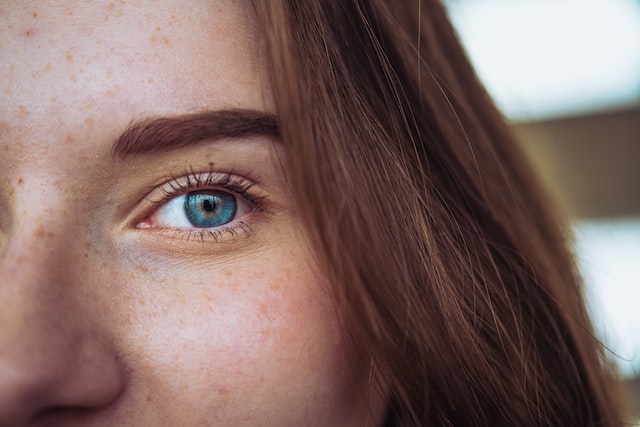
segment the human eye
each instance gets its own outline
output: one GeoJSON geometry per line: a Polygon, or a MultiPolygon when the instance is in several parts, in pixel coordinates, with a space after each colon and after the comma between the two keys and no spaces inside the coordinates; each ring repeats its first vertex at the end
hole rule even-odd
{"type": "Polygon", "coordinates": [[[152,211],[135,224],[137,229],[151,229],[163,232],[170,232],[172,237],[180,237],[189,240],[212,240],[217,242],[226,238],[238,236],[240,232],[251,231],[249,220],[253,212],[263,212],[262,201],[265,195],[254,189],[255,181],[230,173],[219,173],[213,172],[197,173],[190,171],[179,177],[172,178],[153,191],[147,199],[153,204],[152,211]]]}

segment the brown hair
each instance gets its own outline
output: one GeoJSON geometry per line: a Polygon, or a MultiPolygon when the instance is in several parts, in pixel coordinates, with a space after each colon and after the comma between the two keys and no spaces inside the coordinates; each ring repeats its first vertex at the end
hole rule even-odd
{"type": "Polygon", "coordinates": [[[439,0],[321,0],[315,1],[255,0],[255,6],[266,43],[280,129],[289,157],[291,182],[318,253],[349,316],[349,327],[355,337],[364,362],[371,358],[383,383],[388,386],[390,410],[397,425],[495,426],[499,425],[614,426],[622,422],[599,343],[593,338],[578,279],[561,224],[511,134],[472,71],[439,0]]]}

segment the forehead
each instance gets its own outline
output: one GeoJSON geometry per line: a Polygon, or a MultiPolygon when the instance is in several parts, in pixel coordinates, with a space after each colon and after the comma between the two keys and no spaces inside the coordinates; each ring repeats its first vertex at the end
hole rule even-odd
{"type": "Polygon", "coordinates": [[[251,10],[244,2],[210,0],[179,3],[162,0],[116,1],[108,2],[44,1],[23,2],[4,2],[0,8],[0,91],[4,97],[0,110],[0,120],[12,125],[42,119],[44,115],[49,122],[61,125],[72,116],[78,118],[88,112],[131,120],[131,115],[163,114],[204,108],[242,106],[259,107],[265,102],[262,61],[251,10]]]}

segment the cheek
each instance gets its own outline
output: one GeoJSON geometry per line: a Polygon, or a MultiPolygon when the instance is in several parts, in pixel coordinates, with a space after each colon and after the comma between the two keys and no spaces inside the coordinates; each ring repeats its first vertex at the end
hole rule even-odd
{"type": "Polygon", "coordinates": [[[158,273],[157,280],[145,278],[147,288],[146,295],[130,296],[137,308],[129,311],[129,320],[122,329],[133,377],[138,376],[158,400],[165,400],[169,395],[176,406],[215,415],[226,422],[238,416],[249,417],[253,412],[257,419],[319,419],[326,411],[341,412],[340,408],[353,392],[350,369],[335,308],[326,286],[304,258],[280,254],[261,260],[256,258],[250,263],[240,261],[204,269],[189,264],[174,270],[172,275],[158,273]]]}

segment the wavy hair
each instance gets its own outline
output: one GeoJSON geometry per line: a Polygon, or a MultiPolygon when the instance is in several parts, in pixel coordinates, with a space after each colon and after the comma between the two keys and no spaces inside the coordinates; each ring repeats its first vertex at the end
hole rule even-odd
{"type": "Polygon", "coordinates": [[[622,423],[613,380],[586,313],[580,282],[567,243],[566,228],[547,197],[512,134],[475,75],[438,0],[316,0],[312,1],[254,0],[254,4],[266,49],[282,139],[288,152],[290,181],[319,258],[345,311],[362,363],[374,362],[381,392],[387,392],[391,425],[520,426],[614,426],[622,423]]]}

